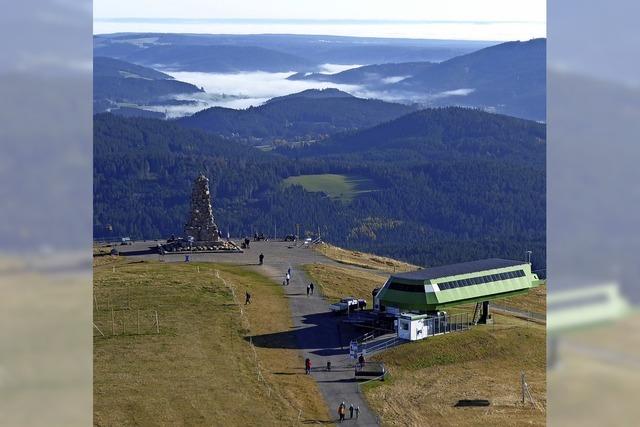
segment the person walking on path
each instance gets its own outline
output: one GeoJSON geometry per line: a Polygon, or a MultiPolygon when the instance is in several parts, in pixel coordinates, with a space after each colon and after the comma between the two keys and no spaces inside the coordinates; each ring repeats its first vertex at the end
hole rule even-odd
{"type": "Polygon", "coordinates": [[[289,267],[287,271],[288,276],[290,277],[291,275],[291,268],[289,267]]]}
{"type": "Polygon", "coordinates": [[[264,258],[264,254],[262,253],[260,253],[259,258],[259,264],[262,265],[263,265],[264,258]]]}
{"type": "Polygon", "coordinates": [[[314,291],[314,284],[311,282],[309,286],[311,295],[313,295],[314,291]]]}
{"type": "Polygon", "coordinates": [[[283,279],[282,286],[286,286],[286,281],[284,280],[283,279]]]}
{"type": "Polygon", "coordinates": [[[246,292],[246,296],[245,305],[250,304],[251,304],[251,295],[247,290],[246,292]]]}
{"type": "Polygon", "coordinates": [[[342,402],[339,406],[338,411],[340,424],[341,423],[345,420],[345,417],[346,407],[344,402],[342,402]]]}
{"type": "Polygon", "coordinates": [[[310,292],[310,287],[308,284],[306,290],[307,296],[309,296],[310,292]]]}
{"type": "Polygon", "coordinates": [[[305,363],[305,372],[306,374],[310,374],[311,368],[311,362],[309,358],[306,358],[305,363]]]}
{"type": "Polygon", "coordinates": [[[360,354],[358,359],[358,363],[359,363],[361,369],[363,367],[365,363],[365,359],[363,355],[364,354],[360,354]]]}
{"type": "Polygon", "coordinates": [[[360,410],[358,405],[355,409],[356,419],[358,419],[360,410]]]}
{"type": "Polygon", "coordinates": [[[326,365],[326,369],[329,373],[331,370],[331,361],[327,361],[326,365]]]}
{"type": "Polygon", "coordinates": [[[353,404],[350,404],[349,411],[350,415],[350,419],[353,419],[354,412],[354,408],[353,404]]]}
{"type": "Polygon", "coordinates": [[[287,272],[286,277],[286,282],[288,286],[290,281],[291,276],[289,272],[287,272]]]}

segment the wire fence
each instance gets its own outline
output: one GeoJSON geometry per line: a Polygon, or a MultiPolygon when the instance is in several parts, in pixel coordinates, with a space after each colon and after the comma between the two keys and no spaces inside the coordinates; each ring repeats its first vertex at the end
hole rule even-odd
{"type": "MultiPolygon", "coordinates": [[[[265,388],[267,396],[270,397],[274,394],[291,407],[297,415],[297,421],[299,422],[302,418],[303,413],[301,408],[291,403],[289,399],[277,390],[271,387],[270,383],[267,381],[262,373],[263,369],[251,336],[249,336],[249,345],[252,351],[257,378],[260,383],[262,383],[265,388]]],[[[231,293],[234,301],[239,308],[240,320],[245,330],[250,331],[251,329],[251,325],[243,307],[237,297],[235,288],[231,282],[226,280],[220,275],[219,270],[215,270],[215,277],[220,280],[231,293]]]]}
{"type": "Polygon", "coordinates": [[[93,305],[94,313],[92,323],[94,337],[123,336],[139,335],[160,334],[160,321],[161,315],[157,309],[132,309],[128,292],[125,300],[124,297],[118,299],[118,301],[113,301],[110,294],[105,295],[100,298],[95,293],[93,299],[93,305]]]}

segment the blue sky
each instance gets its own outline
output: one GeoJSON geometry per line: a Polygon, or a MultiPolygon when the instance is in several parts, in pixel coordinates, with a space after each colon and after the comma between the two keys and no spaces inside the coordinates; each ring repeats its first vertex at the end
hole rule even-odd
{"type": "Polygon", "coordinates": [[[94,34],[128,31],[142,31],[239,34],[254,33],[328,34],[338,35],[487,40],[524,40],[536,37],[544,37],[546,33],[546,2],[542,0],[456,0],[440,1],[418,0],[325,0],[321,2],[294,0],[218,0],[214,1],[194,0],[169,1],[165,0],[94,0],[94,34]]]}

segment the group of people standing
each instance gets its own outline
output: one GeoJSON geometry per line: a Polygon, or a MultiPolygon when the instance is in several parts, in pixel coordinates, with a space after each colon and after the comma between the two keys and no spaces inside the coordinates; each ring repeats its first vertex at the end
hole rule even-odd
{"type": "MultiPolygon", "coordinates": [[[[338,413],[340,422],[344,421],[346,417],[346,406],[345,402],[343,402],[339,405],[338,409],[338,413]]],[[[349,408],[348,408],[350,416],[350,420],[354,418],[354,412],[355,414],[355,418],[358,419],[360,410],[358,406],[354,407],[354,405],[350,404],[349,408]]]]}

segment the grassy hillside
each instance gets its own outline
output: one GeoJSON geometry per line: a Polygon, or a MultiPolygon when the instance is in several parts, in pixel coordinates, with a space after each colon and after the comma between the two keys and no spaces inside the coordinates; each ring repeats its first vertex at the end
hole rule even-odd
{"type": "Polygon", "coordinates": [[[475,426],[479,425],[544,426],[546,421],[546,336],[544,327],[504,317],[498,317],[498,326],[478,326],[468,332],[442,335],[398,347],[373,357],[373,359],[383,361],[391,373],[390,379],[365,388],[366,397],[372,408],[380,415],[383,425],[412,426],[475,426]],[[531,392],[538,405],[521,404],[520,371],[525,372],[531,392]],[[455,408],[455,404],[462,399],[488,399],[492,404],[488,407],[455,408]]]}
{"type": "Polygon", "coordinates": [[[283,186],[300,185],[308,192],[323,192],[332,198],[344,201],[349,201],[360,194],[374,191],[375,186],[371,180],[357,176],[333,174],[317,174],[315,175],[305,175],[289,177],[283,181],[283,186]]]}
{"type": "MultiPolygon", "coordinates": [[[[321,253],[326,257],[346,265],[351,265],[359,267],[387,272],[397,272],[418,270],[418,266],[394,259],[363,252],[345,249],[325,243],[314,246],[314,249],[321,253]]],[[[323,267],[332,268],[329,265],[323,267]]]]}
{"type": "Polygon", "coordinates": [[[528,293],[514,297],[496,301],[499,305],[510,307],[521,310],[536,313],[546,313],[546,306],[547,286],[543,285],[532,289],[528,293]]]}
{"type": "Polygon", "coordinates": [[[323,296],[332,302],[337,301],[343,297],[350,296],[366,299],[371,307],[372,301],[372,290],[376,287],[381,287],[384,283],[387,277],[370,272],[356,271],[350,268],[338,267],[317,263],[304,266],[305,271],[314,283],[318,285],[321,291],[323,296]]]}
{"type": "Polygon", "coordinates": [[[94,291],[98,305],[94,313],[94,322],[106,336],[102,336],[94,329],[94,424],[99,425],[279,425],[290,424],[302,412],[301,420],[328,420],[328,415],[313,379],[304,375],[302,362],[296,350],[277,348],[253,348],[244,338],[250,335],[269,333],[289,329],[292,325],[289,311],[281,288],[262,276],[238,267],[209,264],[176,264],[152,262],[122,263],[102,263],[95,268],[94,291]],[[243,303],[246,289],[253,295],[253,304],[245,307],[243,303]],[[160,333],[156,333],[153,321],[156,309],[159,315],[160,333]],[[112,335],[111,307],[114,309],[115,335],[112,335]],[[137,334],[137,315],[139,309],[141,329],[137,334]],[[234,288],[237,298],[233,296],[230,286],[234,288]]]}

